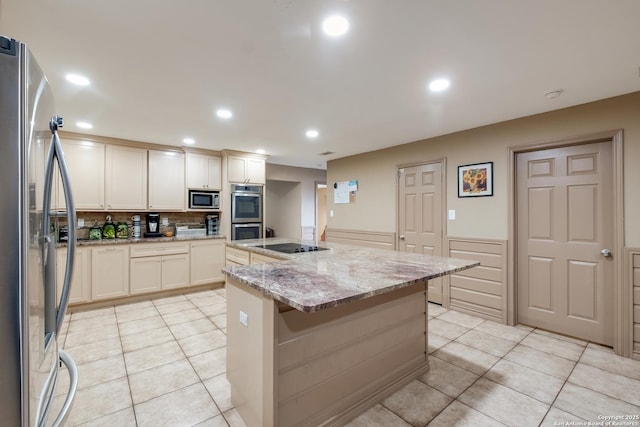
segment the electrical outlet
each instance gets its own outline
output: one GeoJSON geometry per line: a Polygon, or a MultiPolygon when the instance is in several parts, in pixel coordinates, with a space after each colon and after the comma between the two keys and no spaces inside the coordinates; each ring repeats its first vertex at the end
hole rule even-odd
{"type": "Polygon", "coordinates": [[[164,226],[168,226],[168,217],[163,217],[162,220],[162,225],[164,226]]]}
{"type": "Polygon", "coordinates": [[[239,317],[240,323],[245,326],[248,326],[248,316],[245,312],[241,311],[240,310],[239,317]]]}
{"type": "Polygon", "coordinates": [[[82,218],[78,218],[77,222],[77,226],[80,227],[84,227],[85,223],[84,219],[82,218]]]}

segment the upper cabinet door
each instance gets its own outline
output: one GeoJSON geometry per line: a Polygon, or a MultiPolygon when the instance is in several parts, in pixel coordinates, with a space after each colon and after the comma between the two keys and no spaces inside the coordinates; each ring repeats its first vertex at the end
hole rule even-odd
{"type": "Polygon", "coordinates": [[[233,156],[229,156],[227,161],[228,169],[228,182],[237,182],[242,183],[246,181],[246,159],[242,157],[233,156]]]}
{"type": "Polygon", "coordinates": [[[221,157],[211,156],[207,156],[208,181],[207,188],[210,189],[219,190],[222,188],[221,157]]]}
{"type": "Polygon", "coordinates": [[[266,181],[265,176],[265,160],[261,159],[256,159],[248,158],[247,161],[247,182],[257,184],[265,184],[266,181]]]}
{"type": "Polygon", "coordinates": [[[229,156],[227,161],[228,169],[228,181],[241,183],[264,184],[266,180],[265,177],[265,160],[249,157],[229,156]]]}
{"type": "Polygon", "coordinates": [[[149,210],[185,210],[185,155],[182,153],[167,151],[149,150],[149,210]]]}
{"type": "Polygon", "coordinates": [[[106,149],[105,174],[105,204],[107,210],[147,210],[147,150],[114,145],[108,145],[106,149]]]}
{"type": "Polygon", "coordinates": [[[193,153],[187,153],[186,158],[186,170],[187,176],[186,181],[188,189],[200,189],[217,190],[221,189],[221,158],[219,157],[193,153]]]}
{"type": "MultiPolygon", "coordinates": [[[[105,182],[104,178],[105,166],[105,145],[97,142],[76,140],[70,140],[62,139],[62,145],[65,159],[67,163],[72,189],[77,210],[104,210],[105,206],[105,182]]],[[[58,200],[57,207],[64,208],[65,204],[63,191],[59,191],[57,196],[58,200]]]]}

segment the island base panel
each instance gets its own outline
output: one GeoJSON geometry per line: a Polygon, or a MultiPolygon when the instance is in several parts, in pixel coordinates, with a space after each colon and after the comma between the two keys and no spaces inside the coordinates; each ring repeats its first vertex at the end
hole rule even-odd
{"type": "Polygon", "coordinates": [[[340,425],[372,406],[427,370],[427,343],[426,282],[370,298],[313,313],[304,313],[275,302],[249,287],[228,278],[227,285],[228,315],[228,377],[231,384],[232,402],[248,426],[340,425]],[[247,327],[240,323],[240,310],[249,315],[247,327]]]}

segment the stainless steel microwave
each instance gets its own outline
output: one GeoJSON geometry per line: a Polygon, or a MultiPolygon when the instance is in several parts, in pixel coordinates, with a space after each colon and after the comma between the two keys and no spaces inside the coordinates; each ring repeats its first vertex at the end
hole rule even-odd
{"type": "Polygon", "coordinates": [[[208,210],[213,210],[220,209],[220,191],[215,191],[189,190],[189,209],[208,210]]]}

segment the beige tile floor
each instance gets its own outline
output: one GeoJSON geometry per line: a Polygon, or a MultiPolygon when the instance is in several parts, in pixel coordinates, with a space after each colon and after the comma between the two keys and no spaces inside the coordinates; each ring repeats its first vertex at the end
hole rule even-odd
{"type": "MultiPolygon", "coordinates": [[[[526,327],[510,327],[429,304],[430,327],[429,338],[430,370],[350,423],[352,427],[367,426],[530,426],[587,425],[588,421],[601,421],[600,416],[640,416],[640,362],[618,357],[608,348],[526,327]]],[[[229,385],[225,377],[226,305],[224,288],[77,313],[68,315],[61,334],[61,343],[77,363],[80,377],[76,399],[67,422],[67,426],[245,426],[230,402],[229,385]]],[[[69,376],[62,374],[59,389],[64,389],[69,376]]]]}

